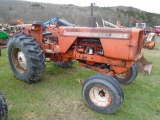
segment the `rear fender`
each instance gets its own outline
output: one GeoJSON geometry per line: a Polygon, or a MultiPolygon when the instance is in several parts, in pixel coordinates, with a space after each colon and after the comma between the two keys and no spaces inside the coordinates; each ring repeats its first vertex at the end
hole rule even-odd
{"type": "Polygon", "coordinates": [[[42,26],[38,24],[28,24],[24,26],[24,28],[23,32],[26,34],[31,36],[36,39],[36,40],[40,45],[42,42],[42,36],[43,38],[42,33],[42,26]]]}

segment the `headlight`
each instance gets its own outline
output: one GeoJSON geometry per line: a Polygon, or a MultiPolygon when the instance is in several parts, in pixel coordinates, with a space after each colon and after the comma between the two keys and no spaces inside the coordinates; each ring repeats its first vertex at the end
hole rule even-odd
{"type": "Polygon", "coordinates": [[[32,25],[31,29],[35,29],[35,25],[32,25]]]}

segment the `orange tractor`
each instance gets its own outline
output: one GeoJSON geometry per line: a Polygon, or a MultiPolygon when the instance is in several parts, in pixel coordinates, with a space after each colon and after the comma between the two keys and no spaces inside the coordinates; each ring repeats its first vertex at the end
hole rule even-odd
{"type": "Polygon", "coordinates": [[[64,20],[54,16],[54,18],[45,23],[40,21],[36,21],[32,24],[23,24],[23,31],[12,36],[9,41],[7,46],[8,56],[8,60],[11,68],[16,78],[29,83],[39,81],[43,75],[45,71],[45,61],[47,57],[57,65],[67,68],[73,64],[75,60],[79,61],[80,66],[86,67],[99,72],[99,74],[95,74],[84,81],[82,91],[83,97],[88,106],[90,106],[92,109],[101,113],[107,114],[116,112],[119,109],[123,102],[124,96],[120,83],[126,84],[130,83],[137,77],[138,71],[137,67],[135,62],[143,56],[141,52],[144,31],[140,29],[120,28],[106,28],[100,27],[96,28],[92,27],[78,27],[64,20]]]}

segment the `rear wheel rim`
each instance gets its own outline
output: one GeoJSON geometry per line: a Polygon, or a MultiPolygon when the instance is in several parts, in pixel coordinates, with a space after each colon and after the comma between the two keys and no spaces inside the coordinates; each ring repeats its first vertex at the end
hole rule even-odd
{"type": "Polygon", "coordinates": [[[96,86],[92,88],[91,88],[89,92],[89,96],[92,102],[97,106],[101,107],[105,107],[109,106],[112,102],[112,97],[109,91],[105,88],[101,86],[96,86]]]}
{"type": "Polygon", "coordinates": [[[27,64],[25,56],[23,52],[18,48],[13,48],[11,58],[12,56],[12,61],[15,68],[19,73],[25,73],[25,72],[27,68],[27,64]]]}

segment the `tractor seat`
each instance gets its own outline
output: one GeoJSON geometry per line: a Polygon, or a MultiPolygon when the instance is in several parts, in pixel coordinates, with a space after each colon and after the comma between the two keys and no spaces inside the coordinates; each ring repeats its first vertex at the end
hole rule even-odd
{"type": "Polygon", "coordinates": [[[34,21],[34,24],[37,24],[42,26],[42,28],[43,36],[48,35],[52,35],[52,33],[47,31],[46,32],[46,27],[45,27],[43,22],[41,21],[34,21]]]}

